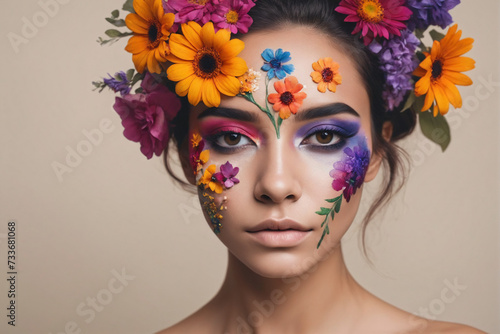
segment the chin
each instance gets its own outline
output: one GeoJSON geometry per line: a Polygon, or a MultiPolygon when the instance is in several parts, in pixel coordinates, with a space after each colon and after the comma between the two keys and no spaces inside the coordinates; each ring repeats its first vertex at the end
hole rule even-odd
{"type": "Polygon", "coordinates": [[[301,276],[311,271],[314,271],[316,266],[322,259],[322,254],[314,248],[313,252],[309,247],[300,247],[291,249],[267,249],[262,252],[254,252],[250,257],[248,252],[242,256],[235,255],[241,263],[256,274],[263,277],[277,279],[282,279],[292,277],[301,276]]]}

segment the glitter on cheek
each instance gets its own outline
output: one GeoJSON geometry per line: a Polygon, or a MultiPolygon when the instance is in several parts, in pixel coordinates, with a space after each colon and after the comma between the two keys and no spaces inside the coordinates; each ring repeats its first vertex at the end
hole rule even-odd
{"type": "Polygon", "coordinates": [[[219,172],[216,172],[217,168],[215,165],[208,166],[198,184],[199,189],[202,195],[201,206],[209,219],[215,234],[221,233],[223,215],[220,213],[226,209],[227,196],[223,196],[222,203],[218,203],[220,197],[213,194],[221,194],[240,182],[236,177],[239,171],[239,167],[233,167],[229,161],[219,167],[219,172]]]}

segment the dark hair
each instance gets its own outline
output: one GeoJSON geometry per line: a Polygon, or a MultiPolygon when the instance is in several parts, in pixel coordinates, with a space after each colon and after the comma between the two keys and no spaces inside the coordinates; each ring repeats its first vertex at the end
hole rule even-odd
{"type": "MultiPolygon", "coordinates": [[[[313,28],[326,34],[353,59],[358,71],[361,76],[370,101],[373,138],[373,153],[381,154],[384,162],[384,185],[364,217],[362,231],[363,249],[366,255],[366,249],[364,245],[366,226],[379,208],[384,206],[402,186],[406,179],[405,161],[407,161],[407,154],[393,142],[413,132],[416,122],[416,115],[408,109],[404,113],[399,110],[387,111],[382,95],[382,91],[385,80],[384,74],[379,68],[378,58],[364,45],[358,37],[351,34],[354,28],[354,23],[344,22],[345,15],[340,14],[335,11],[339,1],[329,0],[258,0],[249,13],[254,21],[249,33],[280,28],[288,24],[301,25],[313,28]],[[390,121],[394,127],[390,141],[386,141],[382,135],[383,126],[386,121],[390,121]]],[[[188,124],[189,106],[185,98],[182,108],[174,122],[174,128],[171,135],[172,141],[180,152],[186,144],[186,139],[188,124]]],[[[174,174],[171,168],[167,148],[164,153],[164,159],[167,170],[172,177],[183,185],[188,185],[174,174]]]]}

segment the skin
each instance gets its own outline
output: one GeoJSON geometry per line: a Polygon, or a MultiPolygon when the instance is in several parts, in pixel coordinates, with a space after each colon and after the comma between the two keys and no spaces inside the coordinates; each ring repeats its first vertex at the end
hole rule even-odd
{"type": "MultiPolygon", "coordinates": [[[[242,128],[250,139],[244,142],[250,144],[230,153],[219,152],[210,146],[210,163],[219,166],[227,161],[240,168],[238,179],[242,182],[214,197],[219,204],[226,195],[227,210],[223,211],[223,228],[218,236],[228,249],[228,267],[225,280],[220,290],[212,300],[191,316],[161,333],[410,333],[483,333],[468,326],[425,320],[385,303],[361,287],[348,272],[342,254],[341,239],[350,226],[357,212],[363,189],[358,190],[348,203],[344,200],[340,211],[330,223],[330,234],[326,236],[320,248],[315,248],[323,230],[320,226],[324,217],[314,213],[322,206],[328,206],[324,199],[336,197],[342,193],[332,190],[330,172],[334,162],[342,159],[342,148],[335,152],[323,153],[313,152],[310,146],[304,145],[303,128],[319,119],[296,121],[301,111],[338,102],[350,105],[360,116],[344,113],[324,117],[318,120],[327,122],[346,121],[359,123],[358,137],[366,137],[368,149],[372,149],[372,135],[368,97],[353,63],[338,45],[331,43],[329,39],[311,28],[292,26],[277,31],[249,34],[244,37],[245,49],[241,54],[250,68],[260,69],[263,62],[260,54],[266,48],[290,50],[295,70],[293,74],[306,88],[307,97],[298,113],[283,122],[280,139],[276,138],[273,126],[265,114],[242,98],[224,98],[220,107],[241,109],[254,114],[255,122],[237,122],[219,117],[197,118],[206,107],[200,105],[194,108],[190,117],[190,131],[212,132],[215,119],[231,129],[242,128]],[[285,217],[293,219],[309,230],[308,235],[297,246],[284,248],[265,247],[257,241],[246,231],[267,218],[281,219],[285,217]],[[312,63],[323,57],[330,57],[339,64],[343,82],[335,92],[320,93],[310,77],[312,63]]],[[[364,182],[372,181],[377,174],[382,160],[380,156],[372,155],[364,182]]],[[[265,98],[264,76],[263,72],[260,89],[253,95],[262,106],[265,98]]],[[[189,163],[184,163],[186,175],[191,182],[195,182],[189,163]]],[[[390,138],[391,128],[389,124],[384,129],[385,138],[390,138]]],[[[354,146],[353,141],[346,140],[346,146],[354,146]]],[[[187,162],[187,151],[180,159],[187,162]]],[[[271,84],[270,93],[275,92],[271,84]]]]}

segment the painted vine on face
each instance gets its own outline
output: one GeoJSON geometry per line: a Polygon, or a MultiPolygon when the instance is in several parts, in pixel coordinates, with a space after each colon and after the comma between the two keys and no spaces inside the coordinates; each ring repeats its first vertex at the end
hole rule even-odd
{"type": "Polygon", "coordinates": [[[317,214],[325,216],[324,220],[321,225],[324,229],[321,237],[316,247],[319,248],[325,236],[330,233],[329,226],[329,217],[334,221],[335,213],[339,213],[343,197],[348,203],[353,195],[357,192],[355,191],[362,186],[370,160],[370,151],[367,146],[366,136],[357,136],[358,142],[356,146],[344,148],[342,160],[338,161],[333,164],[333,168],[330,172],[330,175],[333,179],[332,188],[337,191],[343,191],[341,195],[330,199],[325,199],[326,202],[331,203],[331,207],[321,207],[317,214]]]}

